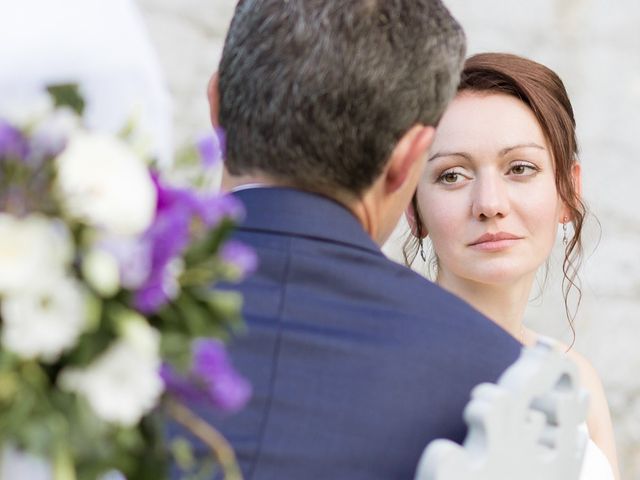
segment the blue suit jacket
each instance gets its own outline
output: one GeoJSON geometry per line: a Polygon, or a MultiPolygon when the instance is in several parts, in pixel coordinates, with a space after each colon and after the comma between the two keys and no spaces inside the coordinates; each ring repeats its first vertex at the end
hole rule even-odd
{"type": "Polygon", "coordinates": [[[261,262],[258,271],[240,286],[248,332],[231,343],[230,350],[236,367],[253,383],[254,397],[244,412],[222,419],[208,412],[200,411],[223,432],[235,449],[246,480],[412,480],[420,455],[428,442],[438,437],[461,441],[467,429],[461,415],[472,388],[480,382],[493,381],[518,357],[521,346],[501,329],[454,296],[402,266],[386,259],[349,210],[327,198],[291,189],[269,188],[236,192],[247,208],[247,217],[235,236],[255,249],[261,262]]]}

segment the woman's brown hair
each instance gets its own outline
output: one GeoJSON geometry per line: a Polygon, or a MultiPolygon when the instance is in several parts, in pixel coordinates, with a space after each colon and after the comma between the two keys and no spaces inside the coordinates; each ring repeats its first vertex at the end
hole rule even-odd
{"type": "MultiPolygon", "coordinates": [[[[550,147],[554,165],[556,187],[561,199],[570,211],[569,219],[575,232],[565,245],[565,254],[562,267],[564,277],[562,284],[566,314],[573,331],[573,320],[581,299],[581,292],[578,276],[578,268],[581,262],[583,249],[581,235],[587,208],[581,198],[571,170],[578,160],[578,149],[575,130],[575,120],[572,106],[563,83],[556,73],[544,65],[516,55],[500,53],[483,53],[472,56],[466,60],[457,92],[498,93],[514,96],[526,104],[534,113],[550,147]],[[569,294],[574,287],[577,293],[576,307],[572,312],[569,306],[569,294]]],[[[416,226],[418,237],[408,238],[403,250],[405,262],[409,265],[413,263],[421,242],[422,224],[415,194],[411,202],[416,216],[416,226]]]]}

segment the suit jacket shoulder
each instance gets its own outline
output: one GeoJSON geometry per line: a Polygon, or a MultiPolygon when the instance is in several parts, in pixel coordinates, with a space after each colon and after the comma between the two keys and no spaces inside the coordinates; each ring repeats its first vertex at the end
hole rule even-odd
{"type": "Polygon", "coordinates": [[[249,214],[236,236],[256,249],[261,264],[257,272],[239,287],[244,296],[244,316],[249,330],[232,344],[231,354],[239,370],[249,377],[255,392],[249,407],[235,417],[214,420],[235,446],[247,479],[314,478],[362,480],[411,478],[423,448],[435,437],[461,441],[466,430],[461,415],[472,387],[483,381],[493,381],[518,357],[519,345],[503,331],[460,300],[407,269],[386,259],[348,210],[328,199],[289,189],[262,189],[240,192],[249,214]]]}

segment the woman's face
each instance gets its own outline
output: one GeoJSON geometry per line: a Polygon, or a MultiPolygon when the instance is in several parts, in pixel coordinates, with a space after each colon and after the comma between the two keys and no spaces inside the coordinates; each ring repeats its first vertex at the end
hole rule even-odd
{"type": "Polygon", "coordinates": [[[532,111],[519,99],[505,94],[461,92],[454,100],[441,120],[425,171],[416,192],[420,214],[439,260],[438,275],[441,282],[456,279],[496,285],[514,282],[526,276],[532,278],[538,268],[548,257],[555,241],[558,225],[567,213],[556,190],[553,160],[544,135],[532,111]]]}

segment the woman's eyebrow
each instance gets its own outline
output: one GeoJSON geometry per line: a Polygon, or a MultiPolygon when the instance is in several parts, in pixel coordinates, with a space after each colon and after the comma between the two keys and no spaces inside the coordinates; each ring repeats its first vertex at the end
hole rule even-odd
{"type": "Polygon", "coordinates": [[[428,162],[440,157],[459,156],[469,160],[471,159],[471,155],[465,152],[452,152],[445,151],[441,152],[437,152],[431,156],[429,157],[428,162]]]}
{"type": "MultiPolygon", "coordinates": [[[[530,142],[528,143],[523,143],[510,146],[504,148],[499,151],[499,155],[503,156],[510,152],[510,151],[522,148],[533,148],[541,150],[546,150],[544,147],[534,142],[530,142]]],[[[466,152],[450,151],[440,151],[442,152],[437,152],[429,157],[428,162],[438,158],[443,157],[457,156],[462,157],[468,160],[472,159],[472,155],[466,152]]]]}
{"type": "Polygon", "coordinates": [[[518,144],[504,148],[499,152],[500,156],[503,156],[513,150],[523,148],[533,148],[542,150],[546,150],[544,147],[534,142],[529,142],[531,143],[526,143],[518,144]]]}

